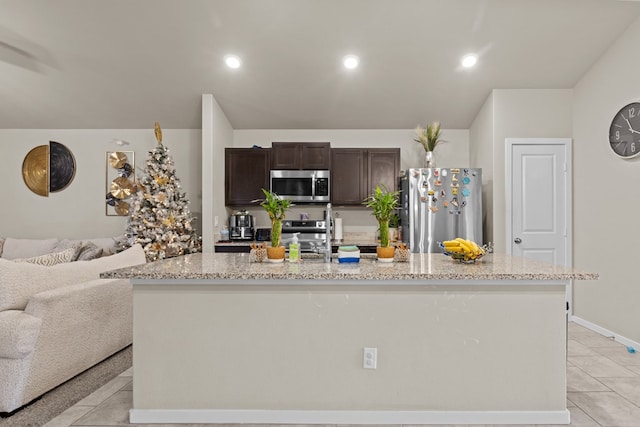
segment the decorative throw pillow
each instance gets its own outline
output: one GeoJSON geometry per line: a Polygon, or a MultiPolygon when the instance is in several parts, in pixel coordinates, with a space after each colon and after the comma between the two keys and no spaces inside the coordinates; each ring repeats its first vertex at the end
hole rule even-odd
{"type": "Polygon", "coordinates": [[[116,242],[116,238],[112,237],[99,237],[95,238],[83,239],[84,244],[92,243],[103,250],[103,254],[110,254],[115,252],[116,242]]]}
{"type": "Polygon", "coordinates": [[[36,257],[18,259],[12,260],[15,262],[26,262],[39,265],[46,266],[52,266],[58,264],[71,262],[76,252],[76,248],[70,248],[63,251],[43,255],[36,257]]]}
{"type": "Polygon", "coordinates": [[[71,261],[75,261],[78,257],[83,246],[82,241],[78,240],[73,240],[65,239],[58,242],[54,248],[52,252],[60,252],[64,251],[68,249],[74,249],[74,253],[71,261]]]}
{"type": "Polygon", "coordinates": [[[81,248],[77,258],[78,261],[86,261],[98,258],[102,256],[103,249],[98,247],[94,243],[88,242],[81,248]]]}

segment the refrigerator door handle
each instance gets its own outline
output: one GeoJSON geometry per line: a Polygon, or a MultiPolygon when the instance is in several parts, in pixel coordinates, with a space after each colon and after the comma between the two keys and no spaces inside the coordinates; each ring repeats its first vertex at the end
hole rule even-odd
{"type": "Polygon", "coordinates": [[[515,238],[514,241],[514,243],[519,244],[523,241],[519,238],[515,238]]]}

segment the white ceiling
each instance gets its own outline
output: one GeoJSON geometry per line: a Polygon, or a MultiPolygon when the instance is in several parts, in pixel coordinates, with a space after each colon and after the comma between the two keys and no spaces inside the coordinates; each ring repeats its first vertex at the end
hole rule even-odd
{"type": "Polygon", "coordinates": [[[492,89],[571,88],[627,27],[640,15],[640,2],[607,0],[59,0],[0,0],[0,128],[151,128],[156,120],[165,128],[201,128],[201,93],[212,93],[235,129],[407,129],[439,119],[445,129],[467,129],[492,89]],[[362,66],[350,73],[341,66],[340,59],[349,52],[360,56],[362,66]],[[459,58],[470,51],[481,55],[476,69],[460,70],[459,58]],[[230,52],[242,57],[244,64],[238,71],[225,68],[222,57],[230,52]]]}

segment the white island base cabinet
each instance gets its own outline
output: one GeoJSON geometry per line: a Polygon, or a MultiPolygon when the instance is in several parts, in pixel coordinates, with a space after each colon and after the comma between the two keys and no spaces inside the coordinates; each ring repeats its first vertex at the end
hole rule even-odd
{"type": "Polygon", "coordinates": [[[134,279],[134,374],[132,423],[371,424],[568,424],[570,415],[566,407],[566,315],[565,288],[569,280],[478,280],[397,282],[335,281],[283,281],[146,279],[134,279]],[[363,369],[363,351],[365,347],[377,349],[377,369],[363,369]]]}

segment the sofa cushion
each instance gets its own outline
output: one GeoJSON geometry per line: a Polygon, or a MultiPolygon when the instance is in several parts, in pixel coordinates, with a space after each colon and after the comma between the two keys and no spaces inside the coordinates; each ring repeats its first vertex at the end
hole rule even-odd
{"type": "Polygon", "coordinates": [[[76,249],[74,247],[59,252],[55,252],[48,254],[42,255],[37,257],[25,258],[18,259],[12,260],[15,262],[26,262],[46,266],[51,266],[56,265],[62,263],[67,263],[73,261],[76,254],[76,249]]]}
{"type": "Polygon", "coordinates": [[[4,242],[5,240],[5,238],[0,238],[0,258],[2,255],[4,242]]]}
{"type": "Polygon", "coordinates": [[[58,239],[54,238],[50,239],[19,239],[7,237],[3,245],[2,258],[11,260],[21,258],[29,258],[51,253],[58,242],[58,239]]]}
{"type": "Polygon", "coordinates": [[[0,258],[0,311],[10,309],[24,309],[30,297],[35,294],[43,291],[99,278],[101,272],[146,263],[144,250],[137,244],[117,254],[88,261],[82,261],[60,264],[49,267],[27,263],[18,263],[0,258]]]}

